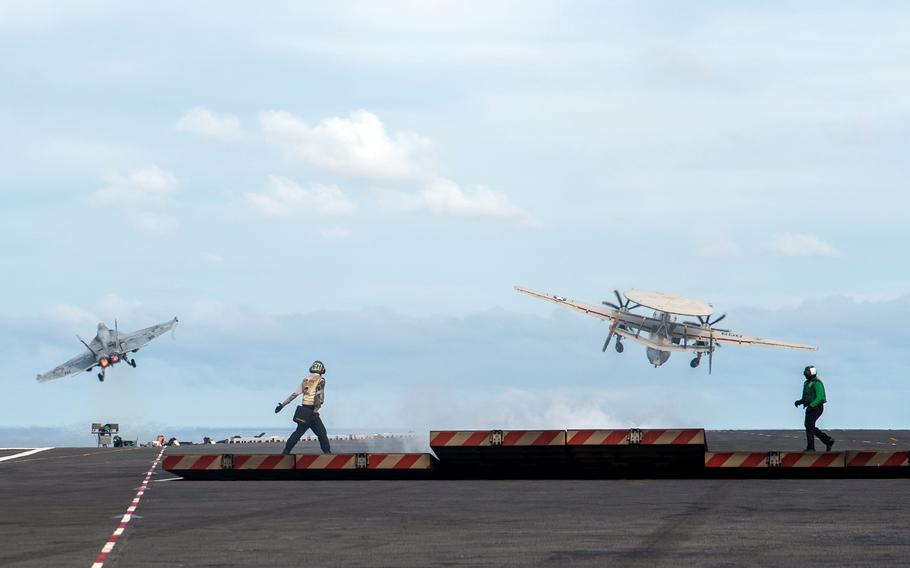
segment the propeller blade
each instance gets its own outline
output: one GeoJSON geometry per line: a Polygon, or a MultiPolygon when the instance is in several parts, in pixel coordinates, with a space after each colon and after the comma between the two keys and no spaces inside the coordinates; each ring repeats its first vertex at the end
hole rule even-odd
{"type": "Polygon", "coordinates": [[[699,322],[700,325],[704,325],[706,324],[706,320],[701,316],[697,316],[697,318],[699,322]]]}
{"type": "Polygon", "coordinates": [[[727,317],[727,314],[722,314],[722,315],[709,324],[712,326],[715,325],[727,317]]]}
{"type": "Polygon", "coordinates": [[[611,302],[605,300],[605,301],[602,302],[602,304],[617,310],[622,309],[617,305],[611,302]]]}

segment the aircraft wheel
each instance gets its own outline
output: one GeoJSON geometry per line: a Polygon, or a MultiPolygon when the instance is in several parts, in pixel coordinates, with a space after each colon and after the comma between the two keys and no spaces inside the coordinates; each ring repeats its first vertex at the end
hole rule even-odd
{"type": "Polygon", "coordinates": [[[618,340],[615,345],[615,349],[617,353],[621,353],[624,351],[624,347],[622,343],[618,340]]]}
{"type": "Polygon", "coordinates": [[[104,375],[100,373],[97,375],[100,382],[103,382],[104,380],[104,375]]]}
{"type": "Polygon", "coordinates": [[[700,362],[700,358],[697,357],[692,360],[691,359],[690,366],[692,368],[696,368],[699,366],[700,362]]]}

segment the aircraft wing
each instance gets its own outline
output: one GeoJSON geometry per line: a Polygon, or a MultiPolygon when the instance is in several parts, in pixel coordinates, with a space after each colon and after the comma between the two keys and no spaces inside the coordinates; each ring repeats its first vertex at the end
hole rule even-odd
{"type": "Polygon", "coordinates": [[[712,341],[718,345],[759,346],[804,350],[818,350],[816,346],[805,345],[778,340],[753,337],[737,334],[728,330],[706,328],[696,325],[685,323],[674,323],[668,329],[668,336],[682,341],[685,346],[694,342],[699,343],[702,347],[712,341]]]}
{"type": "Polygon", "coordinates": [[[792,349],[803,350],[817,350],[819,347],[793,343],[777,340],[752,337],[734,334],[729,332],[722,332],[714,331],[714,342],[718,344],[725,345],[764,346],[768,347],[792,349]]]}
{"type": "Polygon", "coordinates": [[[46,382],[52,380],[57,379],[89,369],[96,364],[96,359],[94,354],[86,352],[77,356],[49,371],[45,373],[37,375],[36,380],[40,382],[46,382]]]}
{"type": "Polygon", "coordinates": [[[173,329],[178,324],[178,320],[175,316],[172,320],[151,326],[129,334],[121,336],[119,340],[123,350],[127,352],[136,350],[156,338],[173,329]]]}
{"type": "Polygon", "coordinates": [[[568,307],[580,312],[597,317],[602,320],[613,322],[616,318],[616,311],[605,306],[601,307],[595,306],[560,296],[552,295],[516,286],[515,290],[522,293],[545,300],[568,307]]]}

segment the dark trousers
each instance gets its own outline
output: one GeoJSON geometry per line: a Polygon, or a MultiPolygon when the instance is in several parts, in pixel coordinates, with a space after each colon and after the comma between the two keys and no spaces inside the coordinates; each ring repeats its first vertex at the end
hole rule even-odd
{"type": "Polygon", "coordinates": [[[818,437],[824,444],[828,445],[832,441],[831,437],[816,426],[817,421],[823,413],[823,404],[816,407],[807,407],[805,415],[805,426],[807,441],[807,450],[814,450],[814,438],[818,437]]]}
{"type": "Polygon", "coordinates": [[[295,414],[295,421],[298,426],[288,439],[283,453],[290,453],[292,449],[308,429],[311,429],[318,438],[321,449],[323,453],[331,453],[329,441],[327,435],[326,429],[320,417],[318,412],[314,412],[311,407],[305,406],[301,406],[295,414]]]}

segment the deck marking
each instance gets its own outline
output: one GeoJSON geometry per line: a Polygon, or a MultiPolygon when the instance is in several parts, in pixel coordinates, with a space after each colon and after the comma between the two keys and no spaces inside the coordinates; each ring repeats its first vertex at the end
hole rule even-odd
{"type": "Polygon", "coordinates": [[[162,448],[152,464],[151,468],[146,474],[144,479],[136,495],[131,502],[117,527],[102,548],[91,567],[94,568],[102,568],[108,556],[113,549],[126,527],[133,517],[141,518],[133,514],[136,509],[141,498],[147,489],[148,484],[159,463],[166,448],[162,448]]]}
{"type": "Polygon", "coordinates": [[[49,450],[54,448],[48,447],[43,448],[36,448],[32,449],[8,456],[0,457],[0,462],[12,460],[23,457],[25,457],[49,450]]]}

